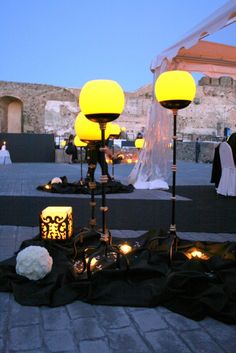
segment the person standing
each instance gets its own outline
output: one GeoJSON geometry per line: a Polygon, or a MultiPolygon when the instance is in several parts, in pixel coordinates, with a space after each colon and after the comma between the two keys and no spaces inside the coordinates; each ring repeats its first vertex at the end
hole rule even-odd
{"type": "Polygon", "coordinates": [[[201,148],[199,138],[196,138],[195,147],[195,162],[198,163],[199,161],[199,157],[201,150],[201,148]]]}
{"type": "Polygon", "coordinates": [[[78,154],[76,146],[74,144],[74,136],[72,135],[70,135],[68,141],[67,146],[66,144],[65,150],[66,154],[70,155],[71,156],[71,160],[70,163],[74,163],[78,162],[78,154]]]}

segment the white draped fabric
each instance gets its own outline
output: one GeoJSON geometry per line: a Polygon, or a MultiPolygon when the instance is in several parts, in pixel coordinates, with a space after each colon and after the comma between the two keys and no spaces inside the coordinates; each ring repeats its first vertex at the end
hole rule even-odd
{"type": "Polygon", "coordinates": [[[0,164],[11,164],[12,162],[10,156],[9,151],[4,149],[1,149],[0,152],[0,164]]]}
{"type": "MultiPolygon", "coordinates": [[[[144,136],[145,141],[145,145],[140,154],[138,163],[136,164],[129,177],[129,183],[132,183],[136,189],[168,189],[167,179],[170,171],[171,151],[170,147],[171,139],[171,131],[172,121],[171,117],[168,117],[165,111],[155,99],[153,99],[153,103],[149,112],[148,127],[144,136]]],[[[167,65],[167,61],[164,61],[161,66],[159,71],[155,72],[154,77],[154,83],[157,76],[168,69],[167,65]]]]}
{"type": "Polygon", "coordinates": [[[232,150],[230,146],[227,142],[224,142],[220,144],[219,151],[222,170],[220,181],[217,190],[217,194],[220,194],[226,196],[236,196],[236,167],[235,167],[233,155],[232,150]]]}
{"type": "MultiPolygon", "coordinates": [[[[159,75],[165,71],[178,69],[182,70],[200,72],[212,77],[228,75],[236,79],[236,64],[235,60],[236,54],[236,47],[203,41],[203,38],[236,21],[236,0],[231,0],[216,11],[204,21],[194,28],[185,38],[166,50],[155,58],[151,65],[151,70],[154,74],[154,83],[159,75]]],[[[172,123],[171,114],[165,109],[160,106],[154,98],[148,117],[148,123],[145,135],[145,144],[138,161],[131,173],[128,180],[138,189],[168,189],[167,179],[170,173],[171,151],[169,147],[172,137],[172,123]]]]}

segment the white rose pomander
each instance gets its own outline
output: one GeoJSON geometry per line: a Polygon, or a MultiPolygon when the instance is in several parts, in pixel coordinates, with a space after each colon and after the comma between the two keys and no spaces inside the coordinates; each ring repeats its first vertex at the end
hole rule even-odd
{"type": "Polygon", "coordinates": [[[62,183],[62,179],[58,177],[54,177],[51,181],[51,184],[57,184],[62,183]]]}
{"type": "Polygon", "coordinates": [[[46,248],[39,246],[29,246],[18,253],[16,260],[16,271],[18,275],[24,276],[31,280],[36,280],[41,279],[47,275],[52,269],[53,259],[49,254],[46,248]]]}

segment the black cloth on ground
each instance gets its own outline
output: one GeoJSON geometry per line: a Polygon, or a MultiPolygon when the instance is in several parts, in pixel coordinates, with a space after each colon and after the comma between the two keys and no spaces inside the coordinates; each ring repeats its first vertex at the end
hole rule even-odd
{"type": "MultiPolygon", "coordinates": [[[[122,261],[120,271],[112,264],[93,274],[91,279],[81,278],[75,275],[72,269],[72,260],[74,256],[74,239],[62,243],[54,241],[44,241],[39,236],[23,242],[20,250],[30,245],[38,245],[46,247],[53,259],[53,267],[51,272],[43,279],[36,281],[31,281],[24,277],[16,274],[15,269],[16,257],[14,256],[0,263],[0,291],[13,292],[16,301],[22,305],[37,306],[45,305],[53,307],[64,305],[76,300],[80,300],[89,303],[103,305],[116,305],[142,307],[155,307],[160,305],[194,320],[200,320],[208,316],[231,324],[236,323],[236,243],[226,242],[222,243],[202,242],[192,242],[184,240],[179,240],[177,251],[170,266],[167,251],[170,242],[163,237],[160,241],[157,236],[160,232],[150,231],[137,238],[130,238],[124,240],[137,249],[127,256],[129,263],[129,268],[122,261]],[[192,247],[196,247],[210,256],[209,260],[187,259],[184,253],[192,247]]],[[[88,243],[76,247],[79,254],[88,243]]],[[[124,242],[119,238],[114,238],[112,243],[117,244],[124,242]]],[[[92,237],[93,247],[100,241],[92,237]]]]}
{"type": "MultiPolygon", "coordinates": [[[[62,183],[53,183],[52,185],[50,180],[46,185],[41,185],[37,187],[37,190],[44,191],[51,193],[70,194],[89,194],[91,193],[89,188],[88,183],[82,184],[79,182],[69,183],[66,176],[59,177],[62,181],[62,183]],[[46,186],[48,184],[49,188],[46,186]]],[[[108,180],[108,181],[105,185],[105,191],[107,194],[114,193],[128,193],[133,192],[134,188],[133,184],[125,185],[118,181],[112,180],[108,180]]],[[[102,192],[102,188],[101,183],[96,182],[96,189],[94,190],[94,194],[99,196],[102,192]]]]}

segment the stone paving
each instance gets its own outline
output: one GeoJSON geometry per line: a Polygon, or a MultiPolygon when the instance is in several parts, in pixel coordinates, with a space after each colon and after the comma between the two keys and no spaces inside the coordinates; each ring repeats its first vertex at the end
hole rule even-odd
{"type": "MultiPolygon", "coordinates": [[[[0,195],[42,195],[42,192],[36,190],[36,186],[45,184],[54,177],[67,176],[69,182],[74,182],[80,180],[80,164],[66,164],[62,163],[58,164],[54,163],[14,163],[10,165],[0,165],[0,195]]],[[[196,163],[184,161],[177,161],[177,166],[176,185],[210,185],[211,171],[212,165],[204,163],[196,163]]],[[[134,165],[124,164],[115,165],[115,179],[120,181],[125,184],[128,183],[127,179],[134,165]]],[[[155,190],[137,190],[143,198],[148,191],[148,198],[155,190]]],[[[100,177],[100,167],[97,167],[95,174],[96,180],[98,181],[100,177]]],[[[83,164],[83,176],[86,176],[87,164],[83,164]]],[[[169,185],[173,184],[171,173],[168,180],[169,185]]],[[[115,193],[114,195],[108,195],[108,197],[116,197],[115,193]]],[[[109,170],[111,175],[111,165],[109,165],[109,170]]],[[[79,197],[85,197],[87,196],[81,195],[79,197]]]]}
{"type": "MultiPolygon", "coordinates": [[[[77,301],[65,306],[55,308],[22,306],[14,301],[12,294],[0,292],[0,353],[122,353],[236,353],[236,325],[227,325],[221,322],[208,318],[199,322],[193,321],[162,307],[150,308],[117,307],[92,305],[77,301]]],[[[1,166],[0,185],[5,185],[6,189],[18,192],[17,185],[12,190],[12,185],[16,184],[16,174],[20,180],[22,174],[27,175],[29,180],[33,178],[36,185],[44,182],[55,176],[57,170],[58,176],[67,175],[72,181],[77,179],[79,167],[75,165],[62,165],[48,164],[47,173],[42,176],[40,173],[41,165],[34,164],[25,172],[26,165],[20,164],[9,166],[1,166]]],[[[13,255],[23,240],[30,238],[38,233],[38,227],[20,227],[1,225],[0,230],[0,261],[13,255]]],[[[211,168],[209,164],[178,162],[177,185],[204,185],[209,184],[211,168]]],[[[224,241],[232,241],[236,239],[235,234],[177,233],[180,237],[190,239],[224,241]]],[[[116,174],[122,182],[131,170],[131,166],[122,166],[116,166],[116,174]]],[[[126,235],[135,237],[143,233],[135,231],[115,230],[111,232],[115,236],[122,236],[126,235]]],[[[0,193],[4,194],[5,190],[1,188],[0,193]]],[[[21,188],[24,193],[24,184],[21,188]]]]}
{"type": "MultiPolygon", "coordinates": [[[[228,353],[235,353],[236,341],[236,325],[227,325],[221,322],[209,318],[196,322],[174,313],[162,307],[152,308],[114,307],[87,304],[79,301],[57,308],[23,306],[15,302],[12,294],[0,292],[0,353],[7,353],[119,353],[228,353]]],[[[0,226],[0,233],[1,244],[0,251],[0,261],[12,255],[22,241],[38,234],[38,227],[28,227],[0,226]]],[[[179,233],[180,237],[190,239],[196,238],[200,239],[221,241],[228,240],[234,240],[235,234],[179,233]]],[[[112,231],[114,236],[121,236],[127,233],[131,236],[139,236],[143,231],[112,231]]]]}

